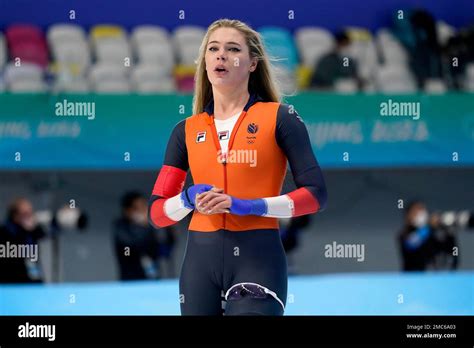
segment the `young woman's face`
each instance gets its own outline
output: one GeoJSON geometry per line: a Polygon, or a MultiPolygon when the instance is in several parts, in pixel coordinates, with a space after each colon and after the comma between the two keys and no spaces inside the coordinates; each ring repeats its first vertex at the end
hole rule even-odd
{"type": "Polygon", "coordinates": [[[250,58],[249,50],[244,37],[237,29],[231,28],[218,28],[210,35],[208,43],[206,47],[205,60],[208,79],[215,88],[232,89],[243,83],[248,84],[249,74],[255,70],[257,61],[258,60],[250,58]]]}

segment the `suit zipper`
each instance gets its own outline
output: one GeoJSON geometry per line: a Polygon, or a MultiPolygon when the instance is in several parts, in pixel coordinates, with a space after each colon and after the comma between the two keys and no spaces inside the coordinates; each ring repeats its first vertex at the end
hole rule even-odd
{"type": "MultiPolygon", "coordinates": [[[[228,194],[227,193],[227,156],[231,149],[235,135],[241,123],[245,117],[247,113],[246,111],[242,111],[242,113],[236,123],[231,133],[230,139],[227,152],[223,162],[222,161],[224,173],[224,193],[228,194]]],[[[211,124],[212,132],[213,139],[217,150],[220,150],[222,155],[222,150],[220,144],[217,134],[217,130],[214,122],[212,120],[211,124]]],[[[226,213],[223,213],[223,229],[226,229],[226,213]]]]}
{"type": "MultiPolygon", "coordinates": [[[[225,158],[223,163],[224,175],[224,193],[227,193],[227,169],[226,165],[227,161],[226,162],[227,158],[225,158]]],[[[226,229],[226,213],[223,213],[223,228],[226,229]]],[[[227,154],[226,155],[227,157],[227,154]]]]}

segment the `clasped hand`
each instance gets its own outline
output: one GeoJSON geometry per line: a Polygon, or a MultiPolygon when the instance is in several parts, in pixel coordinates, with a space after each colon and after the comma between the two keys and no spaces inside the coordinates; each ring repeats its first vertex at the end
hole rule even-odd
{"type": "Polygon", "coordinates": [[[225,194],[223,189],[212,186],[214,187],[210,190],[196,195],[195,207],[200,213],[208,215],[224,213],[230,213],[230,208],[232,204],[232,199],[230,195],[225,194]]]}

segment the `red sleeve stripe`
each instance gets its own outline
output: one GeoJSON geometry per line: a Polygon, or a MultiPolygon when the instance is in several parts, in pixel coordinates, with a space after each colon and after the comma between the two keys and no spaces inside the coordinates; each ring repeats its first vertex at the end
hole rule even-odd
{"type": "Polygon", "coordinates": [[[164,204],[167,199],[162,198],[153,202],[153,203],[150,210],[150,218],[153,223],[156,227],[160,228],[175,224],[177,222],[173,220],[167,217],[167,216],[164,209],[164,204]]]}
{"type": "Polygon", "coordinates": [[[311,193],[311,192],[304,187],[302,187],[287,194],[293,202],[294,207],[293,216],[299,216],[314,213],[318,211],[320,206],[317,200],[311,193]]]}
{"type": "Polygon", "coordinates": [[[172,197],[176,195],[181,192],[184,186],[186,175],[186,171],[176,167],[165,165],[163,165],[154,186],[152,195],[155,195],[166,198],[172,197]]]}

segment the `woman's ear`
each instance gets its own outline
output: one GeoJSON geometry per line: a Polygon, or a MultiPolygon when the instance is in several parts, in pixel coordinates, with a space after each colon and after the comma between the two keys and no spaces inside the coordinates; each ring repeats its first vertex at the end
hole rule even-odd
{"type": "Polygon", "coordinates": [[[258,62],[258,59],[256,58],[252,58],[252,62],[250,66],[250,70],[248,71],[253,72],[256,70],[258,62]]]}

